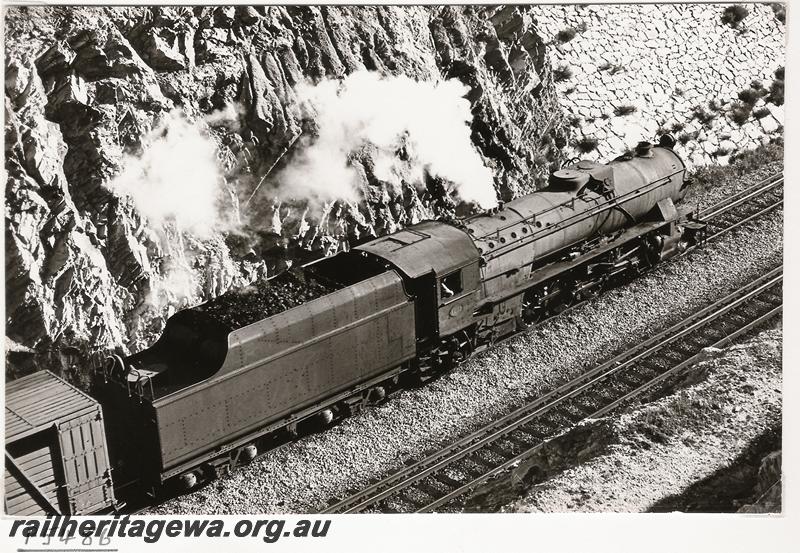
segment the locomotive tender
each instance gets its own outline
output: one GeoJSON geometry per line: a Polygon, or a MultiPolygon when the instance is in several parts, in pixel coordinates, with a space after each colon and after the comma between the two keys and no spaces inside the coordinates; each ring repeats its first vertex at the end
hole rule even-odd
{"type": "Polygon", "coordinates": [[[130,486],[154,490],[169,482],[188,489],[253,459],[258,452],[299,434],[306,425],[323,426],[382,400],[409,379],[425,381],[508,335],[597,292],[613,280],[680,253],[696,241],[703,226],[689,211],[675,208],[687,185],[685,165],[672,149],[675,140],[665,135],[658,146],[641,142],[634,152],[606,164],[579,160],[552,174],[548,187],[457,223],[425,221],[300,268],[301,280],[319,287],[318,297],[274,314],[240,308],[242,316],[225,317],[226,296],[248,305],[248,292],[235,292],[170,317],[162,337],[151,348],[127,358],[113,357],[103,370],[96,394],[104,410],[116,490],[130,486]]]}

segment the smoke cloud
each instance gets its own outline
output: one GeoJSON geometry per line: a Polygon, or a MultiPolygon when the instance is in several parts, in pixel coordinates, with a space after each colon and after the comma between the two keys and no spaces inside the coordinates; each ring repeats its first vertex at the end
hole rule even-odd
{"type": "MultiPolygon", "coordinates": [[[[207,239],[225,220],[220,204],[225,201],[223,170],[217,158],[217,146],[201,121],[192,122],[179,110],[174,110],[161,119],[151,132],[144,136],[141,155],[126,155],[122,161],[123,170],[109,185],[116,194],[130,197],[138,211],[146,217],[154,228],[163,228],[164,224],[173,223],[179,231],[187,232],[200,239],[207,239]]],[[[236,121],[238,113],[234,107],[209,115],[210,120],[215,124],[228,120],[236,121]]]]}
{"type": "Polygon", "coordinates": [[[372,145],[377,151],[373,158],[375,177],[399,185],[401,177],[411,184],[424,187],[424,172],[452,183],[454,192],[464,201],[476,203],[485,208],[493,207],[497,202],[491,171],[486,167],[471,141],[470,124],[472,120],[469,101],[464,98],[469,89],[457,80],[438,82],[419,82],[404,76],[383,77],[377,73],[363,71],[354,73],[342,80],[325,80],[316,85],[298,85],[296,93],[305,112],[317,124],[317,135],[312,138],[303,137],[298,143],[299,149],[290,162],[274,179],[278,183],[277,196],[283,198],[306,198],[324,201],[336,200],[359,201],[362,179],[349,162],[353,155],[367,145],[372,145]]]}
{"type": "Polygon", "coordinates": [[[203,278],[193,265],[198,250],[185,242],[184,232],[188,240],[218,241],[212,249],[220,250],[225,247],[216,231],[232,231],[239,226],[232,218],[230,208],[235,202],[225,184],[225,170],[218,157],[218,147],[209,130],[209,125],[238,128],[241,107],[230,106],[193,121],[188,119],[179,109],[165,115],[142,140],[142,148],[139,155],[126,155],[122,161],[123,169],[110,183],[110,188],[116,195],[129,197],[137,211],[147,219],[148,223],[162,241],[162,249],[171,253],[150,280],[150,288],[144,303],[158,311],[179,307],[200,300],[203,295],[203,278]]]}

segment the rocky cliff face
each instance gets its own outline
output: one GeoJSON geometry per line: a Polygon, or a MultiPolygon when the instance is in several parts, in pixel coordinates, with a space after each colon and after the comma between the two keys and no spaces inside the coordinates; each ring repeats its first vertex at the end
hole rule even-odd
{"type": "MultiPolygon", "coordinates": [[[[86,364],[93,353],[114,348],[123,352],[141,348],[156,337],[166,317],[179,307],[204,300],[267,275],[310,253],[330,254],[368,236],[380,235],[427,217],[451,215],[462,209],[445,180],[426,174],[419,186],[402,179],[390,184],[375,167],[375,155],[368,143],[349,158],[360,179],[358,199],[326,201],[310,210],[306,201],[273,195],[280,171],[315,134],[317,122],[301,109],[296,87],[365,71],[429,82],[455,78],[468,87],[471,141],[493,176],[496,196],[504,200],[531,190],[552,164],[559,162],[566,139],[546,52],[528,8],[426,7],[31,8],[11,7],[6,12],[6,223],[7,349],[12,374],[37,368],[63,369],[86,364]],[[227,223],[200,234],[169,220],[155,220],[114,183],[168,135],[184,146],[188,141],[167,124],[177,118],[212,142],[219,173],[217,207],[227,223]]],[[[193,202],[206,171],[200,160],[178,156],[162,190],[142,188],[156,206],[178,191],[178,201],[193,202]]],[[[148,182],[146,169],[132,182],[148,182]]]]}

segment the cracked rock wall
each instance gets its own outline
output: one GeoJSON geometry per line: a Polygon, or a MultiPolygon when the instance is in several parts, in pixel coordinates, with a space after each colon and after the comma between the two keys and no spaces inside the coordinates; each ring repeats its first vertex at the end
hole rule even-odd
{"type": "Polygon", "coordinates": [[[574,128],[569,155],[609,160],[642,140],[652,140],[659,132],[669,131],[680,141],[677,150],[692,165],[726,162],[736,151],[750,149],[783,133],[783,70],[785,54],[785,26],[779,18],[779,5],[746,4],[747,16],[735,26],[721,21],[726,5],[638,5],[536,6],[532,8],[541,37],[548,42],[550,59],[558,75],[557,90],[574,128]]]}
{"type": "Polygon", "coordinates": [[[253,185],[289,152],[299,132],[314,127],[302,118],[294,92],[295,85],[367,70],[425,80],[458,79],[470,87],[472,141],[494,176],[497,196],[504,200],[532,190],[561,159],[566,136],[544,43],[537,34],[530,7],[238,7],[99,7],[10,7],[5,11],[6,263],[6,330],[8,377],[44,367],[69,375],[84,371],[98,353],[113,349],[123,353],[143,347],[155,339],[167,316],[183,305],[196,303],[270,274],[311,252],[329,255],[364,237],[383,234],[427,217],[452,215],[458,207],[440,182],[430,178],[426,190],[390,187],[374,175],[368,148],[351,160],[363,177],[361,202],[332,202],[315,216],[296,203],[266,201],[245,210],[241,183],[253,185]],[[139,155],[148,148],[147,138],[175,110],[200,126],[214,142],[228,197],[227,213],[248,218],[256,243],[226,232],[200,238],[169,225],[157,227],[109,186],[129,157],[139,155]],[[214,115],[239,105],[238,124],[226,126],[214,115]]]}

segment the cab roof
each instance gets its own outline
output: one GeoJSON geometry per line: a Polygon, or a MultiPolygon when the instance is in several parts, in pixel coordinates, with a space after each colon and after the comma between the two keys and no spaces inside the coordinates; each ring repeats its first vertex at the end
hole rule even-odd
{"type": "Polygon", "coordinates": [[[359,246],[354,249],[369,253],[385,260],[410,278],[416,278],[432,271],[437,275],[444,275],[479,259],[479,253],[473,241],[465,231],[451,225],[434,221],[426,221],[359,246]]]}

